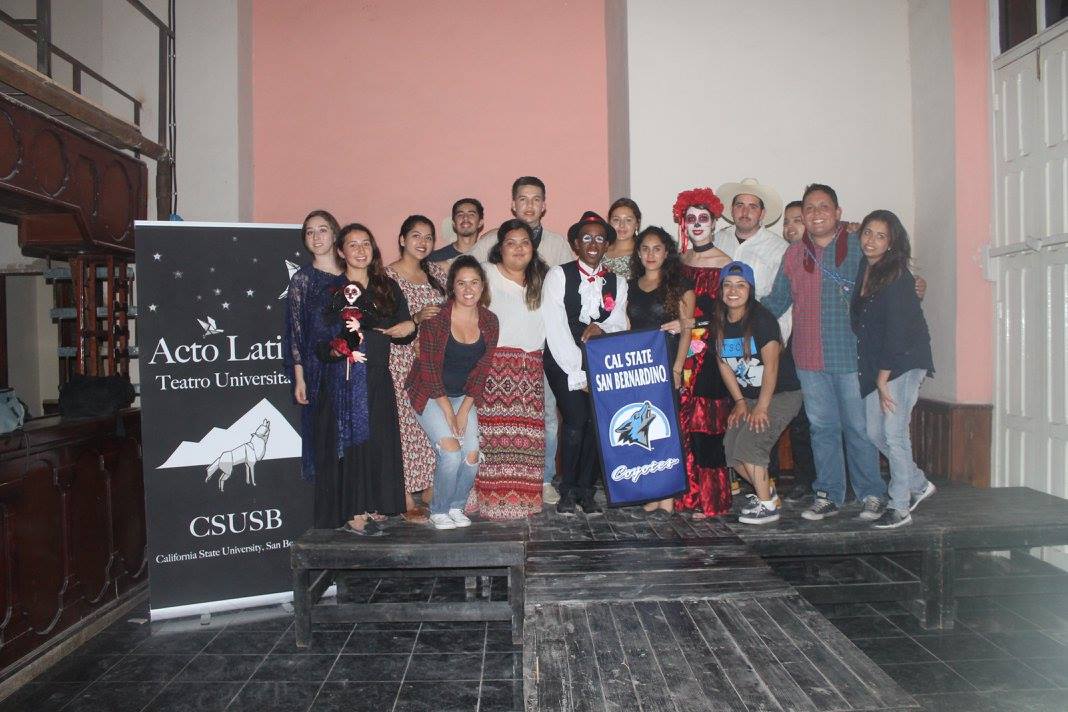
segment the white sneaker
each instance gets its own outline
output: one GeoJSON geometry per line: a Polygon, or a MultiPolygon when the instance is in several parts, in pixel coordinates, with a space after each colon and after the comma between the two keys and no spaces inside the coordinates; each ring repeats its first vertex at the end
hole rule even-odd
{"type": "Polygon", "coordinates": [[[554,505],[558,503],[560,499],[560,495],[551,483],[543,483],[543,502],[546,504],[554,505]]]}
{"type": "Polygon", "coordinates": [[[466,516],[462,510],[458,509],[449,509],[448,516],[457,528],[470,526],[472,523],[471,519],[466,516]]]}
{"type": "Polygon", "coordinates": [[[437,529],[445,530],[446,529],[454,529],[457,525],[448,514],[431,514],[429,519],[431,524],[437,529]]]}

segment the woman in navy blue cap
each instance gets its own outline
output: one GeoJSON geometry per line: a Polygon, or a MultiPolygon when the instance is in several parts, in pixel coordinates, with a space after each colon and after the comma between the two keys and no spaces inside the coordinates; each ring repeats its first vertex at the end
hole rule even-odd
{"type": "Polygon", "coordinates": [[[735,261],[727,264],[720,270],[720,290],[712,320],[712,325],[720,373],[734,403],[728,419],[724,447],[728,464],[755,488],[755,499],[742,511],[738,521],[749,524],[765,524],[777,521],[780,515],[768,475],[768,466],[772,449],[801,406],[802,398],[799,383],[790,353],[783,343],[777,319],[755,299],[755,281],[752,268],[747,263],[735,261]]]}

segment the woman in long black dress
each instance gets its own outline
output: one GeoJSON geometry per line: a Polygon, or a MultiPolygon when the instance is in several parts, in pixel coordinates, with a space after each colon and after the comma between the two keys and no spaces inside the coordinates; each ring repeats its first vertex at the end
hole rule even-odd
{"type": "Polygon", "coordinates": [[[305,247],[312,256],[312,262],[303,266],[292,276],[287,292],[283,354],[285,371],[294,385],[294,399],[301,406],[302,476],[306,481],[314,481],[314,423],[322,364],[309,331],[313,321],[322,315],[330,298],[330,291],[341,279],[342,268],[335,247],[339,225],[333,215],[324,210],[314,210],[303,220],[302,233],[305,247]]]}
{"type": "Polygon", "coordinates": [[[326,365],[322,376],[315,434],[316,469],[315,526],[319,528],[343,527],[354,534],[371,535],[382,533],[376,521],[405,510],[402,459],[396,403],[388,364],[391,342],[408,343],[415,338],[415,326],[400,287],[385,274],[381,254],[371,231],[358,223],[341,228],[336,246],[346,268],[331,308],[318,325],[318,348],[326,365]],[[350,354],[338,339],[347,336],[344,341],[355,345],[350,354]]]}
{"type": "MultiPolygon", "coordinates": [[[[638,236],[630,260],[627,311],[631,329],[662,329],[668,332],[668,351],[672,361],[673,380],[676,390],[680,387],[682,374],[690,344],[695,299],[693,282],[682,275],[682,265],[675,242],[663,228],[652,226],[643,230],[638,236]]],[[[643,508],[650,513],[660,510],[670,514],[674,511],[674,498],[670,497],[662,500],[649,502],[643,508]]]]}

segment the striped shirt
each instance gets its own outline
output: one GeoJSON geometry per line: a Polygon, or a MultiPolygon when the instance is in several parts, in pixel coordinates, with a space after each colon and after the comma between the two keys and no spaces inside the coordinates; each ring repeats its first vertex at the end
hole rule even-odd
{"type": "Polygon", "coordinates": [[[819,264],[810,272],[803,267],[807,249],[803,240],[795,242],[787,249],[771,290],[762,302],[777,318],[793,305],[793,328],[792,349],[795,363],[798,369],[831,373],[849,373],[857,371],[857,342],[850,323],[850,301],[852,294],[844,292],[841,280],[854,280],[862,255],[857,234],[847,234],[842,227],[832,242],[823,248],[813,245],[813,253],[819,264]],[[841,265],[835,265],[835,247],[838,240],[848,240],[846,256],[841,265]]]}

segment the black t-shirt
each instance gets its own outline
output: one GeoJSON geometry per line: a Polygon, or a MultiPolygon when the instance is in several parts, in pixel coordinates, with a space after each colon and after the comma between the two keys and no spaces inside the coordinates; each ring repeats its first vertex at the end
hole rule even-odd
{"type": "MultiPolygon", "coordinates": [[[[720,356],[734,372],[743,396],[752,399],[758,398],[763,381],[764,365],[760,355],[760,350],[771,341],[780,341],[781,333],[777,321],[767,309],[758,304],[752,308],[751,318],[750,357],[746,361],[742,341],[743,332],[740,323],[727,323],[725,328],[722,351],[720,356]]],[[[800,386],[790,351],[788,347],[780,352],[778,371],[775,393],[798,390],[800,386]]]]}
{"type": "Polygon", "coordinates": [[[451,243],[431,252],[429,256],[429,261],[434,262],[439,262],[454,259],[465,253],[460,252],[455,246],[455,243],[451,243]]]}
{"type": "MultiPolygon", "coordinates": [[[[638,285],[638,279],[633,279],[628,282],[627,314],[631,329],[636,330],[660,328],[663,324],[677,318],[668,314],[677,311],[677,305],[670,313],[665,302],[666,290],[659,287],[650,292],[643,291],[638,285]]],[[[680,339],[678,334],[668,334],[669,362],[673,363],[676,355],[680,339]]],[[[692,290],[694,286],[691,280],[682,276],[681,281],[682,288],[681,293],[692,290]]]]}

